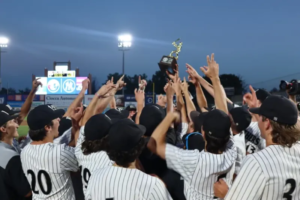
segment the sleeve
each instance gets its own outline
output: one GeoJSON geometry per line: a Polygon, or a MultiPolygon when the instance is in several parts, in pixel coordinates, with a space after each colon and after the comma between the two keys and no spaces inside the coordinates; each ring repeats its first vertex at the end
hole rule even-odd
{"type": "Polygon", "coordinates": [[[239,200],[243,199],[260,200],[262,196],[266,183],[266,179],[263,172],[261,168],[255,159],[254,159],[252,155],[248,155],[243,161],[241,170],[239,174],[234,181],[232,186],[229,190],[225,198],[225,200],[239,200]]]}
{"type": "Polygon", "coordinates": [[[67,171],[70,171],[77,172],[79,168],[78,166],[78,162],[75,155],[74,148],[66,145],[64,144],[62,144],[61,147],[61,156],[60,160],[61,168],[67,171]]]}
{"type": "Polygon", "coordinates": [[[167,189],[163,183],[162,181],[157,178],[155,179],[157,179],[150,195],[150,200],[172,200],[172,198],[169,193],[167,189]]]}
{"type": "Polygon", "coordinates": [[[76,147],[77,148],[81,148],[81,145],[84,141],[84,127],[86,126],[82,126],[80,129],[79,135],[77,140],[76,147]]]}
{"type": "Polygon", "coordinates": [[[31,139],[29,135],[28,133],[25,139],[21,141],[20,146],[21,150],[30,143],[31,143],[31,139]]]}
{"type": "Polygon", "coordinates": [[[238,174],[240,171],[242,161],[246,155],[246,151],[245,136],[244,134],[237,134],[239,135],[235,135],[233,138],[234,143],[237,148],[237,158],[235,164],[235,174],[238,174]]]}
{"type": "Polygon", "coordinates": [[[166,151],[165,153],[167,165],[168,168],[172,169],[181,175],[186,181],[190,181],[197,167],[197,166],[199,159],[199,151],[197,150],[184,150],[166,143],[166,151]]]}
{"type": "Polygon", "coordinates": [[[182,139],[183,136],[187,133],[188,127],[188,123],[182,123],[181,125],[181,129],[180,138],[182,139]]]}
{"type": "Polygon", "coordinates": [[[59,137],[55,139],[54,139],[53,143],[60,144],[64,144],[68,145],[71,141],[72,135],[72,127],[70,128],[63,133],[64,134],[59,137]]]}
{"type": "Polygon", "coordinates": [[[21,196],[25,197],[31,190],[30,184],[29,184],[27,179],[23,171],[20,156],[18,155],[11,158],[6,167],[7,177],[8,180],[7,181],[11,188],[13,188],[16,193],[18,193],[19,196],[21,196]]]}

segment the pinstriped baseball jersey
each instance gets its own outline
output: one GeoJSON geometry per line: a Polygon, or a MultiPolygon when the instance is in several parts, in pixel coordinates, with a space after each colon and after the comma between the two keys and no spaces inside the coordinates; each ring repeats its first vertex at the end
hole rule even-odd
{"type": "Polygon", "coordinates": [[[75,154],[78,161],[80,167],[84,194],[86,194],[86,191],[90,177],[96,169],[97,170],[103,168],[103,167],[112,166],[113,163],[109,158],[106,152],[102,151],[90,154],[91,155],[84,155],[82,151],[81,146],[82,142],[84,142],[84,125],[80,130],[79,138],[78,138],[75,150],[75,154]]]}
{"type": "Polygon", "coordinates": [[[23,150],[21,154],[22,167],[25,174],[31,186],[33,197],[33,199],[39,200],[40,199],[55,200],[59,199],[70,200],[75,200],[74,192],[72,184],[70,175],[70,171],[74,172],[78,171],[78,164],[74,152],[74,148],[67,146],[63,144],[59,145],[51,143],[47,143],[40,145],[34,145],[28,144],[23,150]]]}
{"type": "Polygon", "coordinates": [[[231,140],[228,143],[227,149],[221,154],[214,154],[204,151],[199,152],[198,150],[183,150],[169,144],[166,145],[166,159],[168,167],[179,173],[183,177],[184,181],[184,193],[187,200],[210,200],[214,199],[214,193],[213,186],[216,181],[220,178],[224,178],[227,183],[231,185],[233,175],[234,171],[234,167],[237,156],[236,148],[231,140]]]}
{"type": "Polygon", "coordinates": [[[244,131],[245,133],[245,137],[247,154],[251,154],[259,151],[265,148],[266,144],[265,143],[265,139],[262,138],[261,135],[259,127],[257,122],[251,122],[248,128],[244,131]]]}
{"type": "Polygon", "coordinates": [[[161,180],[155,177],[146,174],[136,169],[132,169],[113,166],[108,167],[94,171],[89,182],[87,190],[86,200],[95,200],[93,199],[102,200],[167,200],[172,199],[169,194],[165,186],[161,180]]]}
{"type": "Polygon", "coordinates": [[[283,200],[295,200],[300,199],[300,142],[299,142],[290,148],[277,145],[270,146],[254,154],[245,157],[241,170],[225,198],[227,200],[283,200]]]}

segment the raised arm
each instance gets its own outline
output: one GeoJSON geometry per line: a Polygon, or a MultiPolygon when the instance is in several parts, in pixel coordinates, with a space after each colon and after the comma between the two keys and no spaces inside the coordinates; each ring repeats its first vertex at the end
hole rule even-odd
{"type": "Polygon", "coordinates": [[[208,67],[201,67],[201,71],[208,77],[211,79],[213,86],[214,93],[215,97],[215,102],[216,108],[225,112],[226,113],[228,113],[228,111],[226,99],[226,95],[224,89],[221,84],[219,77],[219,65],[214,59],[214,54],[212,54],[210,59],[208,55],[207,57],[207,61],[208,67]]]}
{"type": "Polygon", "coordinates": [[[191,66],[188,64],[186,64],[187,70],[188,75],[189,73],[189,81],[195,85],[196,93],[197,102],[199,107],[202,112],[207,112],[208,104],[202,89],[201,84],[200,84],[198,79],[199,75],[195,69],[191,66]]]}
{"type": "Polygon", "coordinates": [[[188,116],[190,120],[191,121],[192,121],[190,117],[190,114],[191,112],[196,110],[195,106],[190,97],[189,98],[188,83],[187,84],[186,80],[184,76],[184,80],[181,86],[181,88],[184,94],[184,96],[186,103],[187,108],[188,116]]]}
{"type": "Polygon", "coordinates": [[[88,88],[90,81],[89,79],[85,79],[82,83],[82,88],[80,92],[77,96],[76,98],[68,108],[64,116],[65,117],[70,117],[72,112],[73,112],[74,109],[80,106],[81,106],[83,99],[85,95],[85,92],[88,88]]]}
{"type": "Polygon", "coordinates": [[[38,81],[39,79],[40,78],[36,79],[32,82],[32,89],[26,99],[26,100],[21,108],[21,110],[18,118],[17,119],[18,124],[21,124],[22,122],[28,114],[29,112],[34,98],[37,90],[40,85],[42,85],[41,82],[38,81]]]}

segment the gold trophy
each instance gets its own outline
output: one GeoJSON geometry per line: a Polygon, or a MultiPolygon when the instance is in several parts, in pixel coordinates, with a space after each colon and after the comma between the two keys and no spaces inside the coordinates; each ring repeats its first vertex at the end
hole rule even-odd
{"type": "Polygon", "coordinates": [[[172,44],[176,49],[172,51],[169,55],[170,56],[163,56],[159,63],[158,64],[161,70],[162,71],[164,72],[168,71],[169,73],[173,75],[175,74],[176,66],[178,58],[178,55],[181,50],[182,46],[182,42],[181,42],[177,44],[178,41],[180,41],[180,38],[179,38],[172,43],[172,44]],[[176,56],[173,55],[175,54],[176,56]]]}

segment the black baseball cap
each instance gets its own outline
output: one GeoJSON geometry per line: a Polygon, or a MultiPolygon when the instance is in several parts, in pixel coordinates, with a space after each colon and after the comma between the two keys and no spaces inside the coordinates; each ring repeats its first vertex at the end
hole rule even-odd
{"type": "Polygon", "coordinates": [[[296,105],[291,101],[285,97],[283,96],[273,95],[268,96],[259,108],[251,108],[248,110],[252,113],[261,115],[269,119],[279,123],[281,124],[290,125],[294,125],[297,123],[298,119],[298,111],[296,105]]]}
{"type": "Polygon", "coordinates": [[[129,114],[129,111],[124,109],[125,110],[120,111],[116,109],[111,109],[109,110],[105,113],[109,118],[114,119],[123,119],[128,118],[129,114]]]}
{"type": "Polygon", "coordinates": [[[260,89],[256,90],[256,93],[257,99],[261,101],[262,103],[268,96],[272,95],[270,93],[263,89],[260,89]]]}
{"type": "Polygon", "coordinates": [[[11,106],[7,104],[8,105],[4,104],[0,104],[0,111],[4,111],[10,115],[15,115],[16,113],[20,113],[20,111],[14,111],[11,106]]]}
{"type": "Polygon", "coordinates": [[[204,117],[203,122],[203,129],[205,133],[205,137],[209,137],[217,139],[225,139],[230,137],[230,132],[231,124],[230,117],[224,112],[218,109],[214,109],[206,114],[204,117]]]}
{"type": "Polygon", "coordinates": [[[61,113],[60,112],[56,112],[51,106],[47,105],[41,105],[36,107],[35,107],[29,114],[27,118],[27,122],[30,129],[31,130],[38,130],[43,128],[47,125],[53,120],[61,117],[61,113]]]}
{"type": "Polygon", "coordinates": [[[0,126],[2,126],[9,121],[18,117],[18,115],[8,115],[10,114],[2,110],[0,112],[0,126]]]}
{"type": "Polygon", "coordinates": [[[109,131],[108,136],[108,141],[109,149],[120,151],[128,151],[132,149],[138,144],[140,140],[146,132],[146,128],[144,126],[135,124],[132,120],[128,119],[122,119],[115,122],[114,122],[109,131]]]}
{"type": "Polygon", "coordinates": [[[252,117],[250,113],[246,107],[237,107],[230,110],[229,111],[230,115],[231,114],[233,121],[233,122],[237,128],[238,131],[242,131],[246,129],[250,124],[252,119],[252,117]]]}
{"type": "Polygon", "coordinates": [[[193,132],[195,133],[191,133],[185,134],[182,138],[182,140],[185,145],[186,149],[191,150],[199,149],[197,150],[202,151],[205,147],[205,142],[202,135],[199,133],[197,133],[193,132]]]}
{"type": "Polygon", "coordinates": [[[57,107],[51,104],[45,104],[50,107],[58,114],[60,119],[62,119],[65,113],[65,110],[63,109],[57,109],[57,107]]]}
{"type": "Polygon", "coordinates": [[[201,132],[201,128],[203,124],[203,120],[205,116],[205,114],[206,116],[208,112],[204,112],[192,111],[190,114],[190,118],[191,118],[194,125],[194,130],[200,132],[201,132]]]}
{"type": "Polygon", "coordinates": [[[86,140],[100,140],[107,135],[108,135],[109,131],[110,128],[112,124],[112,120],[105,114],[99,114],[92,116],[87,122],[84,129],[85,139],[86,140]]]}
{"type": "Polygon", "coordinates": [[[71,118],[67,117],[63,117],[60,121],[60,125],[58,130],[59,132],[59,136],[63,135],[63,133],[72,127],[72,122],[71,118]]]}
{"type": "Polygon", "coordinates": [[[154,104],[150,105],[146,105],[143,109],[140,116],[140,124],[144,126],[146,128],[146,132],[145,135],[147,136],[151,136],[151,135],[158,125],[162,122],[166,115],[166,113],[164,109],[161,106],[154,104]]]}
{"type": "Polygon", "coordinates": [[[126,109],[126,110],[131,111],[136,111],[136,106],[132,104],[131,104],[127,106],[126,109]]]}

